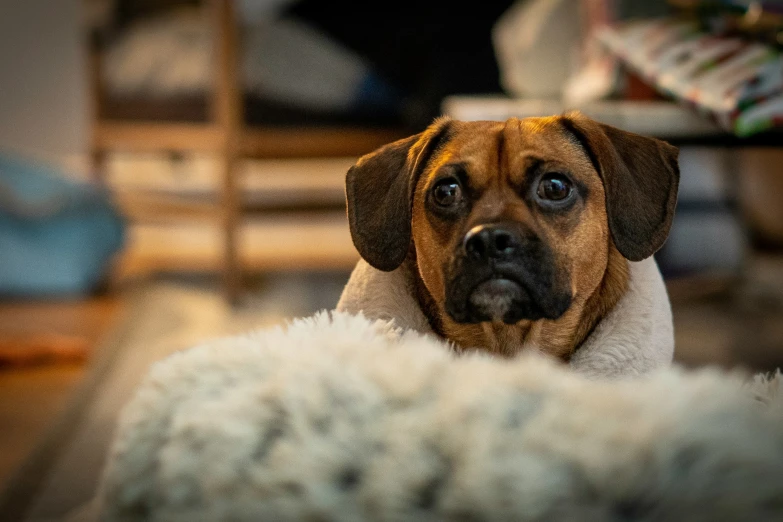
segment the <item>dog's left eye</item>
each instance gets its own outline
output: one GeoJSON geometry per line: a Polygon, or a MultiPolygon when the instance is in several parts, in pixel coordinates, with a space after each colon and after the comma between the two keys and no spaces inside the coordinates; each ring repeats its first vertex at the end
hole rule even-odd
{"type": "Polygon", "coordinates": [[[548,174],[540,180],[537,190],[537,195],[541,200],[556,201],[561,201],[569,197],[572,191],[572,185],[570,180],[565,176],[558,174],[548,174]]]}
{"type": "Polygon", "coordinates": [[[432,189],[433,200],[439,205],[443,207],[450,207],[457,203],[461,197],[461,187],[458,181],[453,178],[447,178],[438,182],[432,189]]]}

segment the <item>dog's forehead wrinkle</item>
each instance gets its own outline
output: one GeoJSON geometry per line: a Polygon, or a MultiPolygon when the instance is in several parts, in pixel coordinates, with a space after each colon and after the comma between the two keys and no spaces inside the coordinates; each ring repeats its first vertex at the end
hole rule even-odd
{"type": "Polygon", "coordinates": [[[576,152],[579,156],[582,163],[592,168],[594,167],[590,154],[584,143],[576,133],[569,121],[571,120],[560,118],[558,121],[558,134],[565,142],[562,149],[564,153],[569,152],[576,152]],[[567,146],[570,150],[566,151],[567,146]]]}
{"type": "Polygon", "coordinates": [[[498,133],[497,138],[497,162],[498,178],[505,178],[508,171],[508,162],[506,157],[505,128],[504,131],[498,133]]]}
{"type": "Polygon", "coordinates": [[[513,157],[519,149],[522,138],[522,121],[517,118],[509,118],[506,122],[501,133],[499,140],[503,146],[499,153],[499,173],[501,178],[509,181],[512,174],[512,161],[513,157]]]}
{"type": "Polygon", "coordinates": [[[494,163],[487,164],[489,168],[494,171],[494,180],[498,186],[513,184],[514,172],[515,166],[519,152],[524,146],[525,139],[523,133],[523,127],[522,120],[515,118],[508,118],[497,130],[495,151],[496,157],[494,163]]]}
{"type": "Polygon", "coordinates": [[[420,183],[430,179],[438,174],[441,169],[450,164],[461,164],[461,162],[456,160],[453,152],[447,148],[444,147],[435,153],[426,166],[425,175],[421,176],[420,183]]]}

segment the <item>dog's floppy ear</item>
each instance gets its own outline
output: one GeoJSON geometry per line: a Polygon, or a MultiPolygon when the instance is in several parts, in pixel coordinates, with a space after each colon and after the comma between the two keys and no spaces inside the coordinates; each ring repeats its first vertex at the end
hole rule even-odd
{"type": "Polygon", "coordinates": [[[632,261],[639,261],[653,255],[664,243],[669,233],[675,210],[679,180],[678,149],[663,141],[631,133],[594,121],[576,112],[565,114],[561,121],[565,126],[580,142],[603,181],[605,191],[607,215],[611,234],[618,251],[626,258],[632,261]]]}
{"type": "Polygon", "coordinates": [[[361,256],[371,265],[379,270],[388,271],[394,270],[404,261],[409,249],[411,237],[411,211],[413,195],[417,181],[429,158],[447,132],[449,121],[446,117],[437,120],[422,133],[394,142],[360,158],[356,164],[350,168],[346,176],[346,193],[350,230],[353,242],[361,256]]]}

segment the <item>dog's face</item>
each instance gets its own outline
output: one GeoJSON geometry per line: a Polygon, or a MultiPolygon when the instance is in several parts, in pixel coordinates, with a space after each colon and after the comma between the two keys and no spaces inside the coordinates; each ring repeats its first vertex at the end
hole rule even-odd
{"type": "Polygon", "coordinates": [[[520,120],[510,125],[492,122],[452,123],[452,136],[440,146],[417,181],[412,208],[412,236],[420,266],[422,280],[435,299],[443,302],[450,317],[461,324],[496,320],[512,325],[520,320],[557,319],[565,313],[575,295],[585,295],[593,291],[601,280],[606,262],[609,232],[605,209],[603,183],[579,144],[565,133],[556,121],[520,120]]]}
{"type": "Polygon", "coordinates": [[[361,159],[347,174],[348,215],[355,246],[370,264],[382,270],[392,270],[413,252],[424,287],[452,322],[463,323],[500,322],[511,325],[524,321],[557,320],[576,304],[583,304],[603,281],[612,249],[617,249],[626,259],[639,260],[652,255],[665,241],[673,216],[678,178],[675,148],[657,140],[634,135],[597,123],[576,113],[562,117],[513,119],[503,122],[461,122],[441,118],[423,133],[385,147],[361,159]]]}

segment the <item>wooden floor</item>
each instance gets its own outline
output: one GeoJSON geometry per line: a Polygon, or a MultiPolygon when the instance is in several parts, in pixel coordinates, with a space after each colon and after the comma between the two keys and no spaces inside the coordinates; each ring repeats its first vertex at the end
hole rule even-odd
{"type": "Polygon", "coordinates": [[[36,301],[23,302],[15,301],[0,302],[0,490],[64,408],[68,400],[84,373],[85,362],[74,356],[75,351],[89,358],[92,350],[116,318],[123,305],[118,297],[102,296],[81,300],[67,300],[54,302],[36,301]],[[26,351],[46,352],[36,359],[19,356],[26,351]]]}

